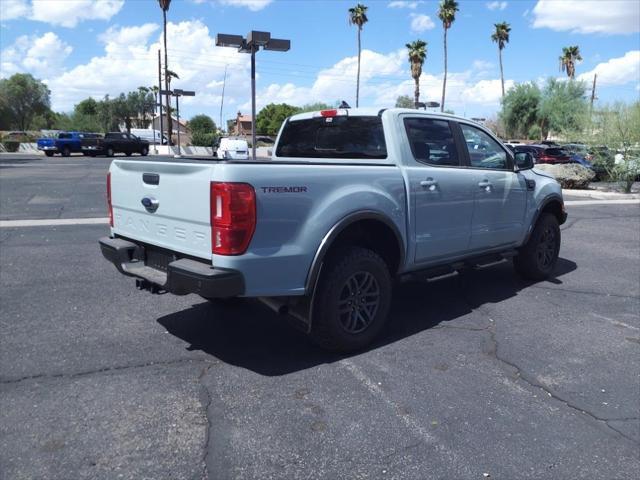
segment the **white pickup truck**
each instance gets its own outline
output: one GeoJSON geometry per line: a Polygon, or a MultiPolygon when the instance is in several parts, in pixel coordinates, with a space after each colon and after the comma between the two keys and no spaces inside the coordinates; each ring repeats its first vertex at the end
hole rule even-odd
{"type": "Polygon", "coordinates": [[[489,130],[469,120],[406,109],[335,109],[296,115],[284,121],[270,160],[196,159],[117,159],[112,162],[107,181],[110,235],[99,240],[103,254],[122,273],[136,278],[139,287],[155,292],[166,291],[179,295],[193,293],[218,302],[233,297],[258,297],[277,310],[299,319],[314,341],[327,348],[346,351],[364,348],[384,327],[390,305],[393,278],[408,276],[435,278],[451,275],[463,268],[481,266],[513,259],[517,271],[528,278],[539,279],[552,275],[560,249],[560,226],[566,218],[560,186],[553,178],[533,170],[533,158],[527,153],[513,155],[489,130]]]}

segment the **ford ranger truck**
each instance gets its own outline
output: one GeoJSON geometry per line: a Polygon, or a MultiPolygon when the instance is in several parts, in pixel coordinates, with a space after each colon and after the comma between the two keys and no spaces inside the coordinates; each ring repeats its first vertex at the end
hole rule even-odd
{"type": "Polygon", "coordinates": [[[297,321],[317,344],[332,350],[353,351],[367,346],[383,329],[389,312],[394,278],[415,277],[433,279],[453,275],[463,269],[512,260],[517,272],[528,279],[541,280],[553,274],[561,243],[559,225],[567,220],[560,185],[551,177],[534,169],[530,153],[513,154],[488,129],[467,119],[407,109],[335,109],[294,115],[283,122],[270,160],[180,159],[114,159],[107,177],[110,235],[99,240],[103,255],[123,274],[136,279],[138,288],[181,295],[192,293],[219,303],[233,297],[255,297],[297,321]]]}

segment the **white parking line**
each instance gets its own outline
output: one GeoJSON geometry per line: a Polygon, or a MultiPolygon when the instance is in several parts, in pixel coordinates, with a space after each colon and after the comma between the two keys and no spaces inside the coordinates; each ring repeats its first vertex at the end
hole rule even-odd
{"type": "Polygon", "coordinates": [[[623,204],[629,205],[634,204],[640,204],[640,199],[619,199],[617,200],[571,200],[563,202],[567,206],[574,206],[597,205],[607,205],[616,204],[614,205],[623,204]]]}
{"type": "Polygon", "coordinates": [[[73,218],[71,219],[54,219],[20,220],[0,220],[0,228],[32,227],[53,226],[84,225],[108,224],[109,218],[73,218]]]}
{"type": "Polygon", "coordinates": [[[592,316],[598,318],[605,320],[612,324],[616,326],[621,327],[627,328],[633,330],[640,330],[640,328],[636,327],[620,321],[607,317],[595,313],[591,313],[592,316]]]}

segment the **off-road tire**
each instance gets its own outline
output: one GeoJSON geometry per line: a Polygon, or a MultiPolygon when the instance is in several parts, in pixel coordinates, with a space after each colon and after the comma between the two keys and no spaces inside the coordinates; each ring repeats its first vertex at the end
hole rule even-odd
{"type": "Polygon", "coordinates": [[[556,266],[560,249],[561,239],[561,233],[557,218],[552,213],[542,213],[537,222],[529,239],[525,245],[521,247],[519,253],[514,259],[514,267],[518,274],[527,279],[532,280],[544,280],[553,274],[556,266]]]}
{"type": "Polygon", "coordinates": [[[48,157],[52,157],[54,156],[54,152],[52,151],[45,151],[45,155],[48,157]]]}
{"type": "Polygon", "coordinates": [[[322,269],[314,297],[311,332],[310,336],[313,342],[326,349],[334,351],[347,352],[360,350],[370,344],[383,328],[386,322],[392,295],[392,282],[388,267],[382,258],[372,250],[359,247],[348,247],[330,256],[322,269]]]}

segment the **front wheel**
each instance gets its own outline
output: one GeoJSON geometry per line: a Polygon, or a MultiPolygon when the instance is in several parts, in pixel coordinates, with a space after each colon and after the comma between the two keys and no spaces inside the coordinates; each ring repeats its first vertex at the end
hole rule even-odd
{"type": "Polygon", "coordinates": [[[329,350],[347,352],[362,349],[373,341],[385,325],[391,301],[392,291],[391,277],[387,266],[383,259],[374,251],[359,247],[350,247],[332,256],[323,269],[314,300],[311,333],[312,340],[320,346],[329,350]]]}
{"type": "Polygon", "coordinates": [[[53,157],[54,153],[53,151],[45,151],[45,155],[48,157],[53,157]]]}
{"type": "Polygon", "coordinates": [[[147,156],[148,154],[148,149],[147,147],[143,147],[140,152],[141,156],[147,156]]]}
{"type": "Polygon", "coordinates": [[[538,220],[528,241],[520,250],[519,254],[514,259],[514,266],[517,272],[526,279],[535,280],[542,280],[547,278],[552,274],[555,269],[558,259],[561,241],[561,233],[557,218],[552,213],[543,213],[538,220]]]}

